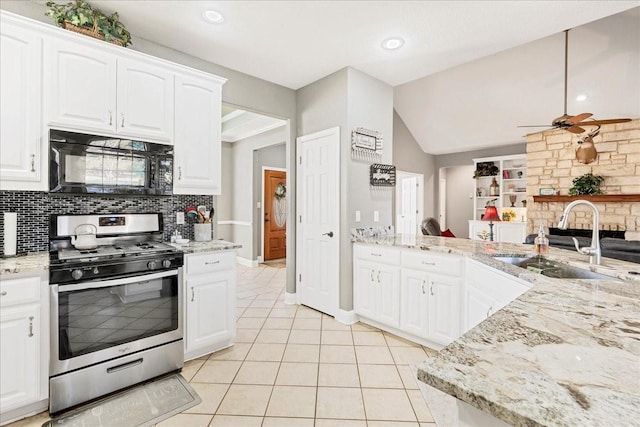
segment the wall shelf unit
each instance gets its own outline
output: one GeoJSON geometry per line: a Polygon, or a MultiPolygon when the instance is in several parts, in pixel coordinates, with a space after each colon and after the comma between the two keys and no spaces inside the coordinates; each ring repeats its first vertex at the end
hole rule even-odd
{"type": "Polygon", "coordinates": [[[516,214],[515,221],[526,221],[526,154],[515,155],[473,159],[477,171],[479,163],[483,163],[492,162],[498,169],[497,174],[492,176],[479,176],[475,178],[474,205],[473,220],[480,220],[487,203],[497,198],[495,204],[500,214],[506,209],[512,209],[516,214]],[[498,195],[490,195],[490,187],[494,178],[495,178],[499,187],[498,195]]]}

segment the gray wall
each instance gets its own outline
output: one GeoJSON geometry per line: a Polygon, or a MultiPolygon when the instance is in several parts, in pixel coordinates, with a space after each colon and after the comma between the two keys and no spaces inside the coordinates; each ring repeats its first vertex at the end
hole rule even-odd
{"type": "Polygon", "coordinates": [[[371,189],[369,185],[369,167],[370,163],[351,159],[351,130],[356,127],[363,127],[381,132],[384,139],[384,147],[381,163],[391,164],[393,149],[393,91],[391,87],[357,70],[346,68],[298,90],[297,102],[298,108],[298,135],[305,135],[336,126],[340,128],[340,308],[347,311],[352,310],[353,304],[352,265],[352,245],[350,241],[350,228],[355,227],[364,227],[378,225],[391,225],[393,216],[391,207],[392,189],[371,189]],[[380,222],[373,223],[373,210],[379,210],[380,222]],[[355,223],[355,210],[361,211],[362,222],[355,223]]]}
{"type": "MultiPolygon", "coordinates": [[[[253,162],[253,200],[254,248],[254,259],[263,255],[262,236],[263,225],[264,205],[258,210],[257,203],[262,201],[263,167],[284,169],[286,166],[286,150],[285,143],[273,146],[267,147],[260,149],[254,151],[253,162]]],[[[287,192],[287,198],[289,195],[287,190],[287,192]]]]}
{"type": "MultiPolygon", "coordinates": [[[[393,115],[393,163],[399,171],[418,173],[424,175],[424,182],[423,213],[424,217],[435,217],[436,213],[434,209],[433,196],[434,178],[437,174],[434,168],[435,156],[423,152],[415,139],[398,114],[394,110],[393,115]]],[[[395,197],[394,199],[394,212],[395,210],[395,197]]]]}
{"type": "Polygon", "coordinates": [[[468,221],[472,219],[473,209],[473,199],[472,197],[475,186],[475,180],[473,179],[474,165],[466,165],[464,166],[454,166],[441,169],[439,176],[446,178],[446,227],[443,224],[443,228],[449,228],[458,238],[468,238],[468,221]]]}
{"type": "MultiPolygon", "coordinates": [[[[134,34],[131,48],[138,51],[220,76],[228,79],[223,87],[222,98],[223,102],[248,110],[288,120],[286,148],[287,154],[287,165],[295,165],[296,109],[296,91],[213,63],[199,59],[175,50],[138,37],[134,34]]],[[[287,235],[287,258],[290,262],[287,268],[287,288],[291,293],[295,288],[294,280],[295,276],[295,223],[293,219],[295,203],[295,168],[289,168],[289,176],[291,197],[288,197],[289,227],[287,235]]],[[[48,9],[45,5],[24,1],[11,1],[3,0],[0,4],[0,8],[26,17],[53,25],[53,20],[44,14],[48,9]]]]}

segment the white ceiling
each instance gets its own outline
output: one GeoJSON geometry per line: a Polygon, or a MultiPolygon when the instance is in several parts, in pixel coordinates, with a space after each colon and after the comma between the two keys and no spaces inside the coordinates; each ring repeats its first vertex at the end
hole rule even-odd
{"type": "MultiPolygon", "coordinates": [[[[395,108],[425,152],[436,154],[523,141],[521,131],[514,131],[515,124],[537,121],[547,122],[562,113],[562,88],[558,89],[558,72],[562,59],[562,36],[553,36],[513,65],[506,76],[495,72],[502,68],[495,65],[480,67],[474,77],[453,67],[510,49],[640,5],[640,1],[561,1],[525,0],[469,1],[258,1],[92,0],[91,5],[108,13],[117,10],[123,22],[132,34],[226,67],[296,90],[348,65],[399,88],[395,91],[395,108]],[[402,49],[393,52],[382,50],[380,42],[390,36],[402,36],[407,41],[402,49]],[[202,12],[214,8],[225,16],[224,24],[213,25],[203,21],[202,12]],[[443,77],[451,72],[464,80],[443,77]],[[508,102],[501,101],[500,96],[512,96],[508,102]],[[515,117],[514,110],[520,111],[523,115],[515,117]]],[[[582,64],[593,67],[611,59],[606,40],[596,53],[600,56],[582,64]]],[[[622,108],[617,113],[598,108],[597,117],[625,112],[640,116],[640,111],[622,108]]],[[[573,72],[569,84],[578,78],[573,72]]]]}
{"type": "Polygon", "coordinates": [[[236,142],[286,125],[287,121],[247,111],[226,105],[222,106],[222,127],[221,140],[225,142],[236,142]]]}

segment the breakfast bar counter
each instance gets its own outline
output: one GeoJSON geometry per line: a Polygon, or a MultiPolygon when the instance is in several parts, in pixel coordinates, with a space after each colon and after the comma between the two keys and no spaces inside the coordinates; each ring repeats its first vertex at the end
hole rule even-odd
{"type": "Polygon", "coordinates": [[[508,424],[519,426],[581,426],[640,425],[640,295],[639,264],[603,258],[603,266],[592,266],[585,262],[587,258],[575,252],[551,248],[545,258],[610,275],[613,280],[553,279],[495,259],[499,256],[532,254],[532,245],[508,244],[422,236],[390,236],[386,237],[355,237],[355,242],[458,254],[468,257],[531,283],[529,290],[418,366],[418,378],[429,386],[441,391],[508,424]]]}

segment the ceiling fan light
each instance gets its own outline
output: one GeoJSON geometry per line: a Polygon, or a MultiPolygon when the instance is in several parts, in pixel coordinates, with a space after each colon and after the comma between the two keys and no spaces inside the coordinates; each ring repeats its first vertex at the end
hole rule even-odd
{"type": "Polygon", "coordinates": [[[404,41],[405,40],[400,37],[392,37],[385,39],[381,44],[382,47],[387,50],[396,50],[400,48],[404,45],[404,41]]]}
{"type": "Polygon", "coordinates": [[[203,12],[203,16],[205,20],[211,23],[218,24],[222,23],[224,20],[224,16],[219,12],[215,10],[207,10],[203,12]]]}
{"type": "Polygon", "coordinates": [[[575,100],[578,102],[582,102],[587,100],[588,96],[587,94],[580,94],[576,96],[575,100]]]}

